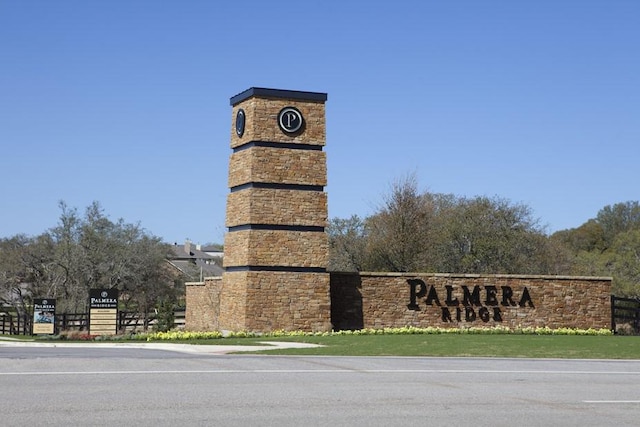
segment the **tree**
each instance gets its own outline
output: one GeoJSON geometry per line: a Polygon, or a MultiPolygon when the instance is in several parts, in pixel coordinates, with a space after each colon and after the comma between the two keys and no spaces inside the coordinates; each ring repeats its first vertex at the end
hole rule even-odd
{"type": "Polygon", "coordinates": [[[367,219],[366,225],[367,233],[367,261],[372,270],[404,272],[424,270],[430,264],[429,255],[429,234],[432,225],[434,208],[431,198],[418,193],[416,179],[414,174],[393,183],[390,193],[384,197],[384,204],[376,214],[367,219]]]}
{"type": "Polygon", "coordinates": [[[84,304],[85,310],[89,289],[118,289],[121,293],[121,303],[124,309],[139,310],[147,318],[161,298],[168,298],[173,302],[177,298],[174,279],[169,273],[166,262],[171,247],[162,243],[159,238],[148,234],[137,224],[127,224],[121,219],[115,222],[111,221],[104,213],[99,203],[95,202],[87,208],[83,219],[79,219],[74,211],[69,211],[64,205],[61,225],[55,231],[57,236],[62,236],[63,251],[59,261],[64,270],[70,272],[71,276],[68,282],[72,286],[78,305],[84,304]]]}
{"type": "Polygon", "coordinates": [[[22,258],[24,265],[28,272],[26,282],[28,285],[28,298],[31,303],[31,297],[46,296],[56,299],[64,281],[64,272],[59,269],[54,257],[55,245],[50,235],[46,233],[30,239],[28,244],[22,250],[22,258]]]}
{"type": "Polygon", "coordinates": [[[166,262],[171,249],[158,238],[149,234],[137,224],[127,224],[123,220],[111,221],[96,201],[86,209],[84,217],[80,217],[76,209],[69,208],[64,202],[60,202],[61,213],[59,223],[49,231],[32,239],[22,235],[0,240],[0,302],[13,306],[26,313],[33,297],[57,298],[57,308],[59,312],[87,312],[89,289],[118,289],[121,295],[120,302],[123,309],[140,311],[148,318],[159,306],[166,307],[175,303],[184,293],[183,284],[166,262]]]}
{"type": "Polygon", "coordinates": [[[618,295],[640,298],[640,229],[634,229],[622,233],[618,233],[612,244],[611,250],[608,255],[606,265],[614,279],[614,293],[618,295]]]}
{"type": "Polygon", "coordinates": [[[471,199],[461,198],[447,213],[447,218],[443,221],[444,235],[441,244],[442,257],[440,267],[441,271],[464,273],[513,273],[544,274],[553,268],[549,255],[553,248],[547,244],[545,235],[531,214],[530,208],[526,205],[510,203],[507,199],[482,197],[476,197],[471,199]]]}
{"type": "Polygon", "coordinates": [[[18,235],[11,238],[5,238],[0,240],[0,306],[7,306],[15,308],[19,314],[23,314],[27,313],[27,304],[28,288],[27,284],[28,276],[28,270],[24,263],[23,254],[30,241],[28,237],[24,235],[18,235]]]}
{"type": "Polygon", "coordinates": [[[7,306],[11,306],[21,314],[28,313],[34,296],[46,295],[54,299],[61,280],[60,272],[55,263],[52,253],[53,244],[47,233],[36,237],[28,237],[24,235],[20,235],[0,240],[0,304],[7,306]]]}
{"type": "Polygon", "coordinates": [[[603,252],[606,248],[606,244],[604,234],[604,230],[601,224],[594,219],[591,219],[577,228],[555,232],[551,237],[552,239],[558,241],[574,252],[585,251],[596,251],[603,252]]]}
{"type": "Polygon", "coordinates": [[[169,266],[166,260],[169,254],[170,246],[162,243],[157,237],[144,235],[129,243],[129,256],[126,267],[127,273],[122,276],[119,286],[122,295],[123,304],[130,310],[143,314],[145,321],[145,329],[148,324],[148,320],[158,309],[166,315],[167,307],[175,308],[178,300],[184,293],[184,284],[169,266]]]}
{"type": "Polygon", "coordinates": [[[389,194],[384,196],[385,203],[375,214],[363,220],[353,217],[349,220],[334,219],[330,228],[330,253],[331,265],[354,270],[413,272],[558,274],[567,274],[570,269],[570,254],[559,240],[550,241],[526,205],[512,203],[506,199],[482,197],[469,198],[457,197],[449,194],[419,193],[414,175],[394,183],[389,194]]]}
{"type": "Polygon", "coordinates": [[[60,280],[51,296],[57,298],[58,310],[69,313],[86,311],[88,292],[85,288],[81,278],[84,255],[79,244],[81,236],[82,219],[78,216],[77,209],[68,207],[62,200],[59,204],[61,212],[58,224],[47,232],[53,243],[52,255],[60,280]]]}
{"type": "Polygon", "coordinates": [[[365,265],[365,256],[366,234],[365,223],[359,216],[355,215],[347,219],[343,219],[335,218],[330,221],[327,229],[327,233],[329,238],[329,261],[328,270],[333,271],[361,271],[365,265]]]}
{"type": "Polygon", "coordinates": [[[637,256],[640,251],[638,236],[640,232],[640,206],[636,200],[606,206],[598,212],[596,218],[589,220],[577,228],[557,232],[551,237],[551,241],[560,242],[573,256],[569,274],[597,276],[613,276],[613,292],[618,295],[636,296],[640,295],[640,276],[637,256]]]}
{"type": "Polygon", "coordinates": [[[635,229],[640,229],[640,205],[638,201],[627,201],[627,202],[606,206],[597,213],[596,221],[602,226],[605,241],[608,245],[612,244],[616,236],[620,233],[635,229]]]}

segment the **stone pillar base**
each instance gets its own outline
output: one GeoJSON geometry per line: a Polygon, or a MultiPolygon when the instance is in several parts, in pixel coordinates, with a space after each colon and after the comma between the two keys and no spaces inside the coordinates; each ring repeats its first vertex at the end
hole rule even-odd
{"type": "Polygon", "coordinates": [[[240,271],[238,272],[225,272],[220,297],[220,309],[219,326],[221,330],[264,332],[279,330],[292,331],[299,330],[311,332],[331,331],[330,310],[329,273],[313,273],[258,271],[240,271]]]}

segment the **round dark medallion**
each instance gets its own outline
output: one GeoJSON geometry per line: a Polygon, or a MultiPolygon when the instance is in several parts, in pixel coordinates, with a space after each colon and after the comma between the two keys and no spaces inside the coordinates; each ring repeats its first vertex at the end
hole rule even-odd
{"type": "Polygon", "coordinates": [[[239,109],[236,115],[235,123],[235,127],[236,133],[239,137],[242,137],[245,129],[245,123],[246,119],[244,110],[243,109],[239,109]]]}
{"type": "Polygon", "coordinates": [[[285,107],[279,112],[278,117],[278,123],[281,130],[287,134],[294,134],[301,130],[304,122],[303,117],[300,111],[293,107],[285,107]]]}

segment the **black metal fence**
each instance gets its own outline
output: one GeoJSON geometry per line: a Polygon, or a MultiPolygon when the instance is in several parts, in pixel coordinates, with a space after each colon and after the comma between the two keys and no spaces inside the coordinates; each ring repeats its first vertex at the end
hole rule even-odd
{"type": "MultiPolygon", "coordinates": [[[[125,333],[153,330],[158,323],[157,317],[155,313],[145,317],[143,314],[135,312],[120,311],[118,321],[118,333],[125,333]]],[[[27,314],[23,315],[4,312],[0,314],[0,335],[31,335],[32,331],[32,327],[33,317],[27,314]]],[[[55,315],[55,332],[59,333],[63,331],[76,331],[80,332],[89,330],[89,313],[64,313],[55,315]]],[[[185,321],[185,308],[179,308],[174,311],[174,316],[173,329],[184,329],[185,321]]]]}
{"type": "Polygon", "coordinates": [[[636,335],[640,335],[640,298],[625,298],[612,295],[611,298],[611,319],[612,329],[616,334],[636,335]]]}

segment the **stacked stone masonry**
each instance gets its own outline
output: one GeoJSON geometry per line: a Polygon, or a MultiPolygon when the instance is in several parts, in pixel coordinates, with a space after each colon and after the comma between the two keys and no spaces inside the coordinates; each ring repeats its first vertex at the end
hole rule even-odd
{"type": "Polygon", "coordinates": [[[322,273],[307,273],[261,272],[226,272],[221,297],[220,315],[224,321],[219,327],[224,330],[242,330],[261,331],[288,330],[325,331],[330,330],[329,275],[322,273]],[[250,312],[239,310],[236,301],[241,301],[244,306],[252,308],[250,312]]]}
{"type": "Polygon", "coordinates": [[[233,99],[231,141],[232,154],[229,163],[229,187],[231,191],[227,199],[226,226],[230,228],[225,237],[224,275],[220,292],[219,327],[224,330],[241,330],[266,331],[275,329],[325,331],[330,329],[329,276],[324,270],[328,261],[328,239],[324,229],[327,224],[327,197],[323,190],[327,183],[326,155],[322,150],[326,139],[324,102],[318,102],[316,96],[287,96],[292,92],[268,90],[250,90],[233,99]],[[278,126],[278,114],[284,107],[292,107],[300,111],[304,119],[304,126],[296,134],[286,134],[278,126]],[[235,120],[238,110],[243,108],[245,116],[244,133],[240,136],[236,133],[235,120]]]}
{"type": "Polygon", "coordinates": [[[231,147],[236,148],[250,141],[263,141],[324,146],[326,142],[326,136],[325,107],[323,102],[302,101],[290,99],[250,98],[233,107],[232,114],[234,118],[241,107],[246,113],[246,129],[241,138],[236,134],[234,122],[232,120],[231,133],[231,147]],[[293,106],[301,112],[305,119],[306,124],[304,132],[298,135],[291,136],[282,133],[276,124],[278,112],[287,106],[293,106]]]}
{"type": "Polygon", "coordinates": [[[471,275],[439,274],[352,273],[331,273],[331,305],[333,326],[337,329],[351,329],[413,326],[420,327],[483,327],[502,326],[510,328],[526,327],[573,328],[611,328],[611,278],[555,276],[471,275]],[[415,299],[415,305],[411,307],[411,287],[420,292],[424,283],[424,289],[415,299]]]}
{"type": "Polygon", "coordinates": [[[232,154],[229,166],[229,187],[234,187],[248,183],[267,183],[323,186],[327,185],[326,155],[323,151],[261,147],[252,147],[232,154]]]}
{"type": "Polygon", "coordinates": [[[355,273],[305,274],[292,276],[281,272],[225,272],[225,285],[217,278],[206,279],[204,283],[187,283],[186,325],[189,330],[307,330],[320,331],[332,327],[337,330],[414,326],[419,327],[484,327],[501,326],[511,328],[535,327],[596,329],[611,328],[611,311],[610,300],[611,278],[556,276],[473,275],[437,274],[355,273]],[[427,294],[416,298],[417,307],[409,308],[411,288],[409,280],[421,279],[427,288],[427,294]],[[463,286],[467,287],[469,294],[478,288],[479,304],[465,300],[463,286]],[[531,299],[519,305],[525,287],[531,299]],[[428,294],[432,286],[437,297],[427,304],[428,294]],[[447,286],[451,287],[451,301],[457,304],[447,305],[447,286]],[[443,321],[443,309],[449,309],[450,318],[443,321]],[[495,295],[487,298],[487,288],[495,290],[495,295]],[[505,298],[504,288],[510,288],[513,294],[505,298]],[[500,311],[500,321],[495,318],[495,309],[500,311]],[[218,315],[228,323],[218,323],[218,315]],[[247,316],[246,306],[251,307],[252,312],[247,316]],[[330,305],[328,291],[330,287],[330,305]]]}
{"type": "Polygon", "coordinates": [[[220,294],[222,282],[220,277],[206,278],[204,282],[189,282],[185,284],[186,293],[185,297],[187,302],[185,316],[185,328],[191,331],[214,331],[219,330],[218,320],[220,309],[220,294]]]}
{"type": "Polygon", "coordinates": [[[235,249],[225,255],[224,267],[241,266],[276,266],[322,268],[326,268],[328,257],[328,244],[326,234],[322,232],[309,232],[274,230],[247,230],[228,233],[225,240],[225,247],[231,247],[235,249]]]}
{"type": "Polygon", "coordinates": [[[226,226],[231,227],[248,224],[258,224],[327,227],[327,194],[321,191],[302,191],[274,189],[250,188],[240,191],[229,193],[226,216],[226,226]]]}

